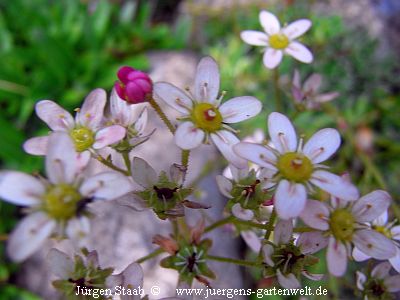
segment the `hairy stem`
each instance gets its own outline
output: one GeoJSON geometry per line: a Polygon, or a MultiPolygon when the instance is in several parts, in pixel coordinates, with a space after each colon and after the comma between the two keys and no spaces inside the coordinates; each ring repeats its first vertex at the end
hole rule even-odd
{"type": "Polygon", "coordinates": [[[170,121],[161,108],[155,100],[151,97],[149,100],[149,101],[151,105],[154,109],[160,118],[165,124],[171,133],[174,134],[175,132],[175,128],[170,121]]]}
{"type": "Polygon", "coordinates": [[[275,208],[273,208],[270,218],[266,226],[265,240],[268,241],[271,234],[273,230],[274,223],[277,215],[276,214],[275,208]]]}
{"type": "Polygon", "coordinates": [[[234,217],[233,216],[229,216],[229,217],[222,219],[206,227],[204,231],[206,233],[211,231],[217,228],[226,224],[231,223],[234,221],[234,217]]]}
{"type": "Polygon", "coordinates": [[[256,262],[247,261],[243,260],[235,259],[231,258],[208,255],[207,258],[208,259],[221,262],[225,262],[243,266],[252,267],[263,267],[262,265],[256,262]]]}
{"type": "Polygon", "coordinates": [[[273,70],[273,80],[275,96],[275,110],[278,112],[282,111],[282,100],[281,93],[279,85],[279,80],[280,76],[279,72],[279,68],[278,67],[273,70]]]}
{"type": "Polygon", "coordinates": [[[149,254],[137,260],[136,259],[136,263],[142,263],[159,255],[164,252],[164,250],[160,248],[159,248],[155,250],[149,254]]]}
{"type": "Polygon", "coordinates": [[[102,157],[103,156],[98,155],[97,157],[96,155],[96,159],[103,164],[108,167],[116,171],[121,173],[126,176],[130,176],[130,172],[128,170],[124,170],[116,166],[111,162],[102,157]]]}

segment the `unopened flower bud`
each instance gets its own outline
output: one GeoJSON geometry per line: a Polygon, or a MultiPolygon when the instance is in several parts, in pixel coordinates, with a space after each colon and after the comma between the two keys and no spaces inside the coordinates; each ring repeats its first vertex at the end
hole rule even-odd
{"type": "Polygon", "coordinates": [[[149,76],[145,73],[141,71],[136,70],[128,66],[124,66],[119,69],[117,75],[119,80],[115,84],[115,89],[119,97],[129,103],[133,104],[140,103],[148,101],[148,97],[152,92],[152,82],[149,76]]]}

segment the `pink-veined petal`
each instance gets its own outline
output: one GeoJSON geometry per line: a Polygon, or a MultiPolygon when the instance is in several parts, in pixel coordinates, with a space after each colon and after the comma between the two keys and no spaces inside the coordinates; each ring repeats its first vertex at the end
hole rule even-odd
{"type": "Polygon", "coordinates": [[[313,200],[308,200],[306,205],[300,216],[304,223],[309,226],[313,228],[325,231],[329,229],[329,225],[328,221],[330,212],[327,206],[323,203],[319,201],[313,200]]]}
{"type": "Polygon", "coordinates": [[[292,275],[292,273],[285,275],[287,276],[283,275],[279,268],[278,270],[277,268],[277,278],[279,283],[283,288],[288,289],[296,289],[301,287],[300,283],[293,273],[292,275]]]}
{"type": "Polygon", "coordinates": [[[233,150],[233,146],[239,142],[239,139],[232,133],[228,131],[224,130],[217,131],[218,134],[211,134],[211,138],[216,146],[224,157],[233,165],[238,168],[242,169],[247,167],[247,161],[236,154],[233,150]]]}
{"type": "Polygon", "coordinates": [[[311,63],[313,60],[313,55],[309,49],[302,44],[294,41],[290,43],[288,47],[284,49],[285,53],[293,57],[299,61],[305,63],[311,63]]]}
{"type": "Polygon", "coordinates": [[[251,230],[245,230],[240,232],[241,236],[245,242],[253,252],[258,253],[260,252],[261,246],[261,241],[259,237],[251,230]]]}
{"type": "Polygon", "coordinates": [[[240,35],[241,38],[245,43],[256,46],[267,46],[268,44],[268,36],[264,33],[259,31],[249,30],[245,30],[247,31],[242,31],[240,35]]]}
{"type": "Polygon", "coordinates": [[[297,135],[295,130],[290,120],[286,116],[278,112],[274,112],[269,115],[268,120],[268,126],[269,134],[273,144],[280,153],[291,152],[295,152],[297,145],[297,135]]]}
{"type": "Polygon", "coordinates": [[[316,164],[322,162],[326,160],[333,155],[340,146],[341,140],[339,133],[336,129],[328,128],[320,130],[313,135],[308,141],[305,145],[303,149],[303,153],[312,160],[313,163],[316,164]]]}
{"type": "Polygon", "coordinates": [[[30,175],[21,172],[15,171],[0,171],[0,197],[6,201],[17,205],[28,206],[32,206],[40,204],[41,200],[41,196],[45,193],[45,189],[44,185],[40,181],[40,180],[30,175]]]}
{"type": "Polygon", "coordinates": [[[118,142],[122,140],[125,137],[126,133],[126,129],[123,127],[119,125],[113,125],[103,128],[96,133],[95,138],[95,143],[93,144],[93,148],[96,149],[100,149],[118,142]]]}
{"type": "Polygon", "coordinates": [[[247,221],[253,219],[254,215],[253,211],[248,209],[245,209],[241,207],[240,203],[237,203],[232,206],[232,213],[236,218],[247,221]]]}
{"type": "Polygon", "coordinates": [[[156,82],[153,88],[153,92],[156,97],[161,99],[167,104],[171,107],[180,112],[186,115],[193,106],[192,100],[190,98],[187,94],[175,86],[169,83],[165,82],[156,82]]]}
{"type": "Polygon", "coordinates": [[[307,93],[314,94],[318,91],[322,83],[322,77],[320,74],[314,73],[308,77],[303,86],[303,90],[307,93]]]}
{"type": "Polygon", "coordinates": [[[74,181],[78,167],[77,165],[75,147],[71,138],[67,133],[59,132],[55,132],[50,135],[48,145],[48,151],[45,162],[46,171],[48,178],[53,184],[62,183],[71,183],[74,181]]]}
{"type": "Polygon", "coordinates": [[[207,57],[202,58],[197,67],[196,75],[195,77],[194,94],[196,98],[195,100],[199,102],[207,102],[215,105],[218,103],[217,99],[219,91],[220,81],[219,67],[215,60],[211,57],[207,56],[207,57]]]}
{"type": "Polygon", "coordinates": [[[57,131],[67,131],[73,128],[75,124],[73,118],[70,113],[54,102],[50,100],[43,100],[38,102],[35,106],[36,113],[40,119],[42,119],[52,130],[57,131]]]}
{"type": "Polygon", "coordinates": [[[9,238],[7,246],[7,254],[14,262],[20,262],[26,259],[40,248],[44,242],[51,234],[56,225],[55,221],[50,219],[44,212],[35,212],[23,219],[12,232],[9,238]]]}
{"type": "Polygon", "coordinates": [[[64,252],[57,250],[59,249],[52,248],[47,255],[47,259],[51,272],[55,275],[60,279],[65,279],[70,278],[73,273],[74,269],[74,263],[70,257],[66,254],[64,252]]]}
{"type": "Polygon", "coordinates": [[[259,15],[259,19],[262,26],[265,31],[268,35],[272,35],[278,33],[280,30],[280,23],[276,16],[271,13],[267,11],[261,11],[259,15]]]}
{"type": "Polygon", "coordinates": [[[389,262],[385,261],[385,262],[380,263],[373,268],[371,274],[372,277],[376,278],[383,279],[389,275],[389,272],[391,268],[391,264],[389,262]]]}
{"type": "Polygon", "coordinates": [[[347,265],[347,253],[346,246],[342,243],[338,241],[337,241],[332,237],[330,237],[328,242],[327,259],[328,269],[331,274],[337,277],[339,277],[343,275],[346,271],[347,265]]]}
{"type": "Polygon", "coordinates": [[[319,94],[314,97],[314,101],[319,103],[323,103],[331,101],[340,96],[340,93],[336,92],[329,92],[327,93],[323,93],[319,94]]]}
{"type": "Polygon", "coordinates": [[[93,130],[96,130],[102,121],[104,112],[104,108],[106,104],[107,98],[106,92],[102,89],[96,89],[89,93],[89,94],[85,99],[81,108],[77,114],[76,119],[77,123],[81,125],[89,128],[93,130]]]}
{"type": "Polygon", "coordinates": [[[283,57],[283,53],[282,50],[275,49],[271,48],[267,48],[264,53],[263,58],[263,62],[265,66],[269,69],[273,69],[277,67],[280,63],[281,62],[283,57]]]}
{"type": "Polygon", "coordinates": [[[222,104],[219,108],[220,113],[221,113],[223,118],[223,122],[228,123],[235,123],[243,121],[253,117],[261,112],[262,106],[261,102],[257,98],[249,96],[244,96],[240,97],[236,97],[229,100],[222,104]]]}
{"type": "Polygon", "coordinates": [[[390,293],[395,293],[400,291],[400,275],[396,275],[385,278],[384,283],[385,286],[390,293]]]}
{"type": "Polygon", "coordinates": [[[233,198],[231,194],[230,195],[232,188],[232,182],[228,179],[225,177],[221,175],[217,175],[216,178],[217,185],[221,194],[222,194],[229,199],[233,198]]]}
{"type": "Polygon", "coordinates": [[[42,136],[40,137],[34,137],[27,140],[23,145],[23,147],[24,151],[32,155],[38,155],[43,156],[47,154],[48,138],[50,137],[46,136],[42,136]]]}
{"type": "Polygon", "coordinates": [[[177,146],[183,149],[188,150],[196,148],[201,145],[203,141],[205,136],[205,132],[201,129],[197,128],[192,122],[187,121],[179,125],[175,133],[174,138],[175,142],[177,146]]]}
{"type": "Polygon", "coordinates": [[[312,173],[312,177],[310,181],[315,185],[325,191],[338,198],[342,199],[346,201],[353,201],[358,199],[359,195],[358,189],[354,185],[348,181],[341,177],[326,171],[322,170],[318,170],[312,173]]]}
{"type": "Polygon", "coordinates": [[[294,218],[299,216],[303,210],[305,206],[307,198],[307,194],[305,186],[301,184],[291,183],[286,180],[281,180],[279,183],[275,193],[275,206],[278,216],[283,219],[287,219],[294,218]]]}
{"type": "Polygon", "coordinates": [[[274,235],[274,243],[278,245],[283,244],[287,244],[292,239],[293,227],[293,223],[291,219],[289,220],[279,220],[275,226],[274,235]]]}
{"type": "Polygon", "coordinates": [[[152,187],[157,181],[158,180],[156,172],[144,159],[138,157],[134,157],[132,161],[131,167],[132,177],[134,181],[140,185],[145,188],[152,187]]]}
{"type": "Polygon", "coordinates": [[[365,229],[358,230],[354,233],[353,240],[354,244],[359,250],[372,257],[377,259],[384,260],[388,259],[396,255],[396,248],[393,242],[382,234],[377,232],[373,230],[365,229]]]}
{"type": "Polygon", "coordinates": [[[311,20],[305,19],[301,19],[293,22],[289,24],[289,25],[282,29],[282,32],[291,40],[296,38],[302,35],[307,31],[309,30],[312,24],[311,20]]]}
{"type": "Polygon", "coordinates": [[[276,171],[277,169],[275,165],[277,159],[275,154],[270,150],[264,146],[259,144],[252,143],[246,142],[241,142],[233,146],[233,151],[239,156],[256,164],[262,167],[276,171]]]}
{"type": "Polygon", "coordinates": [[[81,194],[87,197],[93,197],[100,200],[110,200],[115,199],[133,190],[133,186],[127,177],[119,173],[115,172],[103,172],[86,179],[82,184],[79,190],[81,194]]]}
{"type": "Polygon", "coordinates": [[[365,195],[355,202],[352,208],[352,211],[358,222],[362,223],[365,222],[370,222],[377,218],[388,209],[390,205],[392,200],[390,195],[385,191],[381,190],[377,190],[365,195]]]}
{"type": "Polygon", "coordinates": [[[297,240],[297,244],[300,248],[302,253],[305,254],[312,254],[317,252],[321,250],[327,246],[328,244],[328,238],[324,236],[322,232],[320,231],[312,231],[314,232],[309,232],[301,233],[298,239],[297,240]]]}

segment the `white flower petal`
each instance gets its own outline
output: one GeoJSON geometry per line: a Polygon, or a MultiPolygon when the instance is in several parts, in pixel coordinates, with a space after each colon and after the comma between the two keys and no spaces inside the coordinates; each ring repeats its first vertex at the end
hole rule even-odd
{"type": "Polygon", "coordinates": [[[276,16],[271,13],[267,11],[261,11],[259,15],[259,19],[262,26],[265,31],[268,35],[272,35],[278,33],[280,30],[280,23],[276,16]]]}
{"type": "Polygon", "coordinates": [[[163,82],[154,83],[153,92],[155,96],[161,99],[167,104],[176,110],[186,115],[193,106],[192,100],[190,98],[187,94],[175,86],[169,83],[163,82]]]}
{"type": "Polygon", "coordinates": [[[387,210],[385,211],[379,216],[374,220],[371,222],[375,225],[381,226],[385,226],[388,222],[388,212],[387,210]]]}
{"type": "Polygon", "coordinates": [[[302,44],[298,42],[292,41],[287,48],[284,49],[285,53],[304,63],[311,63],[313,60],[313,55],[309,49],[302,44]]]}
{"type": "Polygon", "coordinates": [[[142,285],[144,276],[143,271],[141,267],[138,263],[130,263],[132,264],[128,265],[122,273],[123,277],[123,283],[124,287],[130,286],[128,287],[130,288],[137,288],[142,285]]]}
{"type": "Polygon", "coordinates": [[[339,133],[336,129],[328,128],[320,130],[313,135],[304,146],[303,151],[304,154],[311,159],[314,164],[320,163],[326,160],[333,155],[340,146],[341,140],[339,133]]]}
{"type": "Polygon", "coordinates": [[[21,172],[13,171],[2,171],[0,174],[0,197],[6,201],[18,205],[27,206],[31,206],[39,204],[41,202],[40,197],[45,193],[45,188],[43,184],[36,178],[30,175],[21,172]]]}
{"type": "Polygon", "coordinates": [[[138,118],[135,123],[134,127],[136,131],[137,131],[139,135],[143,133],[145,131],[148,121],[148,112],[147,107],[145,107],[140,114],[138,118]]]}
{"type": "Polygon", "coordinates": [[[134,157],[132,161],[131,167],[132,177],[134,181],[140,185],[145,188],[152,187],[157,181],[158,180],[156,172],[144,159],[138,157],[134,157]]]}
{"type": "Polygon", "coordinates": [[[245,230],[240,232],[241,236],[245,242],[253,252],[258,253],[259,253],[262,245],[261,246],[261,241],[260,239],[253,231],[249,230],[245,230]]]}
{"type": "Polygon", "coordinates": [[[89,94],[85,99],[81,108],[76,115],[76,122],[82,126],[87,127],[95,131],[99,126],[103,118],[104,110],[106,104],[107,98],[106,92],[102,89],[96,89],[89,93],[89,94]]]}
{"type": "Polygon", "coordinates": [[[233,198],[231,194],[230,193],[232,189],[232,182],[225,177],[221,175],[217,175],[216,178],[217,185],[221,194],[222,194],[229,199],[233,198]]]}
{"type": "Polygon", "coordinates": [[[283,57],[283,53],[282,50],[279,50],[271,48],[267,48],[264,53],[263,58],[263,62],[265,66],[269,69],[273,69],[277,67],[280,63],[281,62],[283,57]]]}
{"type": "Polygon", "coordinates": [[[55,132],[50,135],[48,145],[48,152],[45,161],[46,172],[49,180],[54,184],[61,183],[72,183],[75,178],[77,170],[77,165],[75,147],[72,140],[68,134],[63,132],[55,132]]]}
{"type": "Polygon", "coordinates": [[[74,127],[74,122],[73,118],[71,114],[54,102],[49,100],[43,100],[38,102],[35,106],[36,113],[40,119],[42,119],[52,130],[57,131],[67,131],[74,127]]]}
{"type": "Polygon", "coordinates": [[[50,219],[45,213],[39,212],[35,212],[23,219],[16,227],[10,235],[7,246],[7,254],[14,262],[20,262],[26,259],[40,248],[44,242],[51,234],[56,225],[55,221],[50,219]]]}
{"type": "Polygon", "coordinates": [[[309,273],[308,271],[304,270],[300,273],[304,276],[311,280],[315,281],[319,281],[323,279],[324,278],[324,274],[317,274],[309,273]]]}
{"type": "Polygon", "coordinates": [[[297,244],[300,248],[302,253],[305,254],[312,254],[317,252],[321,250],[327,246],[328,244],[328,238],[324,236],[322,232],[318,231],[312,231],[314,232],[309,232],[301,233],[298,239],[297,240],[297,244]]]}
{"type": "Polygon", "coordinates": [[[275,226],[274,233],[274,243],[278,245],[283,244],[287,244],[292,238],[293,229],[293,225],[292,220],[279,220],[275,226]]]}
{"type": "Polygon", "coordinates": [[[397,246],[396,249],[396,255],[389,259],[389,261],[395,270],[399,273],[400,271],[400,250],[397,246]]]}
{"type": "Polygon", "coordinates": [[[125,137],[126,132],[125,128],[119,125],[111,125],[111,126],[103,128],[96,133],[95,138],[95,143],[93,144],[93,148],[96,149],[100,149],[120,141],[125,137]]]}
{"type": "Polygon", "coordinates": [[[346,201],[353,201],[358,199],[359,193],[356,187],[351,183],[341,177],[326,171],[322,170],[318,170],[312,173],[312,177],[310,181],[315,185],[325,191],[336,197],[337,197],[346,201]]]}
{"type": "Polygon", "coordinates": [[[327,206],[323,203],[319,201],[313,200],[308,200],[306,205],[300,216],[304,223],[309,226],[313,228],[325,231],[329,229],[328,221],[330,212],[327,206]]]}
{"type": "Polygon", "coordinates": [[[249,169],[247,168],[239,169],[232,165],[229,165],[228,168],[231,172],[231,177],[235,182],[239,182],[242,179],[246,177],[247,177],[248,173],[249,173],[249,169]]]}
{"type": "Polygon", "coordinates": [[[83,216],[79,218],[74,218],[70,220],[69,221],[66,227],[66,233],[69,238],[72,242],[73,244],[79,248],[87,247],[88,245],[88,240],[90,232],[90,222],[88,218],[83,216]]]}
{"type": "Polygon", "coordinates": [[[328,269],[331,274],[337,277],[344,276],[342,275],[346,272],[347,264],[347,253],[346,246],[342,243],[337,241],[332,237],[330,237],[328,242],[327,259],[328,269]]]}
{"type": "Polygon", "coordinates": [[[240,35],[241,38],[245,43],[256,46],[267,46],[268,44],[268,37],[265,33],[257,31],[249,30],[245,30],[247,31],[242,31],[240,35]]]}
{"type": "Polygon", "coordinates": [[[396,240],[400,240],[400,225],[398,225],[393,227],[392,227],[390,231],[393,239],[396,240]]]}
{"type": "Polygon", "coordinates": [[[289,24],[289,25],[282,29],[282,32],[291,40],[296,38],[302,35],[307,31],[309,30],[312,24],[311,20],[305,19],[301,19],[293,22],[289,24]]]}
{"type": "Polygon", "coordinates": [[[386,191],[380,190],[376,190],[362,197],[354,203],[353,208],[352,206],[352,211],[358,222],[362,223],[365,222],[370,222],[377,218],[389,208],[392,199],[390,195],[386,191]]]}
{"type": "Polygon", "coordinates": [[[241,142],[233,146],[233,151],[239,156],[256,164],[267,169],[271,169],[275,171],[277,170],[275,166],[276,161],[276,157],[274,153],[270,150],[265,147],[265,146],[258,144],[246,142],[241,142]]]}
{"type": "Polygon", "coordinates": [[[353,257],[355,261],[359,262],[367,260],[371,258],[371,257],[367,255],[360,250],[356,247],[354,247],[352,253],[352,257],[353,257]]]}
{"type": "Polygon", "coordinates": [[[198,128],[191,122],[187,121],[179,125],[175,133],[174,138],[175,142],[177,146],[183,149],[188,150],[196,148],[201,145],[204,139],[205,135],[204,131],[198,128]]]}
{"type": "Polygon", "coordinates": [[[268,129],[271,140],[276,149],[281,153],[290,152],[295,152],[297,145],[297,137],[296,132],[290,120],[286,116],[278,112],[274,112],[269,115],[268,120],[268,129]]]}
{"type": "Polygon", "coordinates": [[[372,277],[376,278],[383,279],[389,275],[389,272],[391,268],[391,266],[389,262],[385,261],[385,262],[380,263],[373,268],[371,274],[372,277]]]}
{"type": "Polygon", "coordinates": [[[65,253],[58,250],[59,249],[52,248],[47,255],[47,259],[51,272],[55,275],[60,279],[66,279],[70,278],[74,270],[74,263],[70,257],[66,254],[65,253]]]}
{"type": "MultiPolygon", "coordinates": [[[[117,124],[124,126],[129,126],[133,124],[137,117],[137,111],[143,107],[139,104],[133,105],[130,104],[126,101],[120,98],[114,88],[111,93],[110,100],[110,112],[112,121],[117,124]]],[[[146,108],[142,109],[145,110],[146,108]]]]}
{"type": "Polygon", "coordinates": [[[247,167],[247,161],[236,154],[233,150],[233,146],[237,144],[239,140],[234,134],[225,130],[221,130],[217,132],[219,134],[211,134],[211,138],[216,146],[224,157],[233,165],[238,168],[242,169],[247,167]]]}
{"type": "Polygon", "coordinates": [[[391,276],[387,278],[385,278],[384,283],[385,286],[390,293],[395,293],[400,291],[400,275],[394,275],[396,276],[391,276]]]}
{"type": "Polygon", "coordinates": [[[236,97],[229,100],[224,103],[219,107],[219,111],[222,115],[224,123],[234,123],[243,121],[253,117],[259,113],[262,108],[262,104],[257,98],[249,96],[244,96],[240,97],[236,97]]]}
{"type": "Polygon", "coordinates": [[[175,163],[170,166],[170,178],[173,182],[179,184],[177,185],[182,185],[184,182],[187,171],[187,166],[186,168],[185,166],[178,164],[175,163]]]}
{"type": "Polygon", "coordinates": [[[360,272],[361,271],[356,271],[356,280],[357,288],[362,291],[364,290],[364,285],[367,279],[366,275],[360,272]]]}
{"type": "Polygon", "coordinates": [[[207,56],[207,57],[202,58],[197,67],[195,79],[194,90],[195,100],[199,102],[207,102],[215,105],[218,103],[217,99],[219,91],[220,79],[219,68],[215,60],[211,57],[207,56]]]}
{"type": "Polygon", "coordinates": [[[281,180],[279,183],[275,193],[275,198],[274,202],[277,213],[280,218],[285,219],[294,218],[299,216],[303,210],[306,204],[307,196],[306,188],[301,184],[290,183],[289,181],[285,180],[281,180]]]}
{"type": "Polygon", "coordinates": [[[239,219],[247,221],[253,219],[254,215],[253,211],[249,210],[250,209],[245,209],[241,207],[240,203],[237,203],[232,206],[232,214],[239,219]]]}
{"type": "Polygon", "coordinates": [[[355,246],[360,250],[366,254],[372,257],[377,259],[384,260],[388,259],[396,255],[396,248],[393,242],[389,239],[383,235],[373,230],[364,229],[362,230],[358,230],[354,233],[353,240],[355,246]]]}
{"type": "Polygon", "coordinates": [[[288,289],[296,289],[301,287],[300,283],[293,273],[292,275],[291,273],[287,275],[286,276],[281,273],[280,269],[277,269],[277,278],[279,283],[283,288],[288,289]]]}
{"type": "Polygon", "coordinates": [[[274,252],[274,249],[272,245],[270,244],[265,244],[262,248],[263,255],[263,259],[265,263],[272,267],[274,266],[274,261],[273,263],[272,257],[271,257],[274,252]]]}
{"type": "Polygon", "coordinates": [[[116,201],[117,204],[134,210],[137,211],[141,211],[145,210],[149,208],[144,200],[135,194],[131,192],[118,198],[116,201]]]}
{"type": "Polygon", "coordinates": [[[319,103],[323,103],[331,101],[340,96],[340,93],[336,92],[327,92],[329,93],[324,93],[317,95],[314,97],[314,101],[319,103]]]}
{"type": "Polygon", "coordinates": [[[90,151],[87,150],[82,152],[76,153],[76,161],[77,165],[78,173],[83,172],[83,171],[88,165],[90,161],[91,155],[90,151]]]}
{"type": "Polygon", "coordinates": [[[43,136],[39,137],[36,137],[28,139],[23,145],[23,147],[24,151],[32,155],[38,155],[43,156],[41,155],[46,155],[47,151],[48,141],[49,136],[43,136]]]}
{"type": "Polygon", "coordinates": [[[82,184],[80,188],[80,193],[87,197],[93,197],[100,200],[110,200],[115,199],[133,190],[133,186],[127,177],[119,173],[115,172],[103,172],[86,179],[82,184]]]}

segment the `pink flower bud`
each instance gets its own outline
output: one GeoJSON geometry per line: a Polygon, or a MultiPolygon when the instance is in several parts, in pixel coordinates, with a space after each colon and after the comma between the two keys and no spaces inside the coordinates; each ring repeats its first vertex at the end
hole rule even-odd
{"type": "Polygon", "coordinates": [[[152,82],[149,76],[145,73],[141,71],[136,70],[128,66],[122,66],[118,71],[117,75],[119,79],[115,84],[115,89],[119,97],[129,103],[133,104],[140,103],[148,101],[148,97],[152,92],[152,82]]]}

